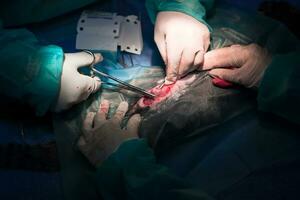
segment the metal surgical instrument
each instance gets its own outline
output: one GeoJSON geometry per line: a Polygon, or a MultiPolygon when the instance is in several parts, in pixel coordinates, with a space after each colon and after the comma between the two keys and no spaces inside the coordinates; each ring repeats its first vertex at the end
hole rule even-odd
{"type": "Polygon", "coordinates": [[[85,50],[83,51],[93,56],[93,61],[90,66],[90,68],[92,72],[104,77],[108,78],[117,82],[123,86],[124,86],[129,89],[133,91],[141,94],[150,98],[154,98],[155,96],[155,95],[143,89],[130,84],[121,80],[117,78],[100,71],[96,69],[95,69],[94,65],[95,59],[95,55],[91,51],[85,50]]]}

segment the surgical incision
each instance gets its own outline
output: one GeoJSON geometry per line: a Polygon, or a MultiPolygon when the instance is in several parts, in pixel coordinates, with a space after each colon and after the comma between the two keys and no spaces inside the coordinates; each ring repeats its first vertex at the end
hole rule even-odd
{"type": "Polygon", "coordinates": [[[141,103],[145,106],[150,106],[154,104],[156,104],[160,102],[165,99],[169,95],[171,90],[175,84],[174,82],[173,84],[167,85],[163,85],[162,87],[159,85],[155,87],[150,90],[151,93],[156,95],[155,98],[151,98],[145,97],[142,98],[141,103]]]}
{"type": "Polygon", "coordinates": [[[175,99],[182,95],[185,91],[186,88],[196,79],[196,75],[191,75],[179,80],[176,82],[172,84],[167,85],[163,85],[159,84],[153,88],[149,90],[150,93],[155,94],[155,98],[142,97],[142,98],[138,100],[133,109],[135,111],[146,108],[156,109],[160,104],[160,103],[164,102],[168,100],[175,99]]]}

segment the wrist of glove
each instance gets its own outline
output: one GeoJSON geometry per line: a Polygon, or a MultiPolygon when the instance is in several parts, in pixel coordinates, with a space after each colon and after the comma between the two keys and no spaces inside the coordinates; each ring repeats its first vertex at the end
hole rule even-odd
{"type": "Polygon", "coordinates": [[[258,88],[265,71],[270,63],[271,63],[272,57],[267,50],[263,48],[256,44],[245,45],[247,46],[239,45],[233,45],[229,47],[222,48],[213,50],[205,54],[204,63],[200,70],[204,70],[211,69],[209,73],[213,76],[215,76],[227,81],[228,81],[242,85],[248,88],[258,88]]]}
{"type": "Polygon", "coordinates": [[[128,109],[128,102],[121,102],[114,115],[111,119],[107,119],[107,115],[109,110],[109,103],[107,100],[103,100],[100,105],[99,109],[96,114],[92,112],[88,113],[83,123],[82,134],[78,141],[78,145],[79,149],[91,163],[95,166],[100,166],[102,162],[110,156],[124,141],[138,137],[138,129],[141,119],[140,115],[137,114],[132,116],[129,120],[125,129],[121,129],[121,123],[128,109]]]}
{"type": "Polygon", "coordinates": [[[69,108],[73,105],[85,100],[89,97],[89,95],[96,92],[100,87],[101,83],[99,78],[95,76],[94,78],[78,73],[78,69],[85,66],[89,66],[90,64],[99,62],[103,60],[101,54],[95,54],[95,61],[93,56],[85,52],[80,52],[78,53],[66,53],[63,65],[60,88],[58,99],[54,109],[55,112],[59,112],[65,110],[69,108]]]}

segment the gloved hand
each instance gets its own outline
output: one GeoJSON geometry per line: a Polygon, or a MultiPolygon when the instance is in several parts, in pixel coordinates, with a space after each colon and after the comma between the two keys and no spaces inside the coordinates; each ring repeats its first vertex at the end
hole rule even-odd
{"type": "MultiPolygon", "coordinates": [[[[80,102],[87,99],[89,95],[96,92],[99,88],[101,84],[99,77],[90,77],[79,73],[78,70],[81,67],[90,65],[93,61],[94,57],[85,52],[80,52],[78,53],[66,53],[65,56],[61,78],[61,82],[59,95],[54,111],[57,112],[70,108],[71,106],[80,102]]],[[[101,54],[95,54],[95,63],[102,61],[102,57],[101,54]]]]}
{"type": "Polygon", "coordinates": [[[84,121],[83,126],[83,135],[79,138],[78,142],[78,146],[80,150],[94,166],[98,166],[107,158],[118,148],[121,143],[129,139],[136,138],[138,137],[138,129],[141,119],[140,114],[133,115],[129,120],[127,125],[127,129],[121,129],[120,125],[128,109],[128,102],[121,102],[115,114],[111,119],[107,119],[107,114],[109,110],[109,103],[107,100],[103,100],[100,105],[99,109],[97,113],[88,113],[84,121]]]}
{"type": "Polygon", "coordinates": [[[177,12],[164,11],[158,13],[156,20],[155,27],[154,39],[162,57],[166,65],[166,80],[170,82],[175,82],[179,78],[194,70],[200,66],[203,62],[204,55],[208,48],[210,43],[210,33],[206,25],[202,23],[190,16],[183,13],[177,12]]]}
{"type": "Polygon", "coordinates": [[[214,76],[218,77],[224,80],[239,84],[249,88],[255,88],[259,87],[260,82],[263,76],[264,72],[272,60],[271,56],[266,49],[264,49],[256,44],[251,44],[246,46],[234,45],[227,47],[210,51],[205,54],[204,63],[201,69],[220,68],[218,69],[213,69],[208,73],[214,76]]]}

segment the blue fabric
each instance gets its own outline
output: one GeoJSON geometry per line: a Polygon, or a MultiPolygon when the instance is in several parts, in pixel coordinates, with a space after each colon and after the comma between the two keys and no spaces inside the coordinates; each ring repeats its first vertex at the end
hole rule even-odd
{"type": "Polygon", "coordinates": [[[25,144],[23,143],[34,145],[32,144],[46,143],[55,140],[51,124],[45,121],[40,120],[38,121],[33,117],[29,117],[26,119],[15,121],[17,120],[1,120],[0,123],[0,144],[16,143],[17,144],[25,144]]]}
{"type": "Polygon", "coordinates": [[[89,4],[97,0],[75,0],[71,1],[67,0],[54,0],[50,1],[36,0],[25,1],[21,0],[15,0],[13,1],[2,1],[0,8],[0,17],[3,21],[4,26],[14,26],[23,25],[29,23],[40,22],[66,13],[76,9],[80,8],[89,4]]]}
{"type": "Polygon", "coordinates": [[[197,190],[191,191],[188,184],[179,178],[170,173],[169,169],[158,164],[156,164],[156,159],[153,154],[152,149],[148,146],[146,141],[142,139],[133,139],[125,142],[120,146],[118,150],[109,157],[97,170],[97,177],[99,189],[104,199],[126,199],[137,200],[142,199],[146,200],[163,199],[172,199],[176,200],[185,199],[201,199],[210,200],[211,198],[199,189],[197,190]],[[131,164],[136,162],[136,165],[131,164]]]}
{"type": "Polygon", "coordinates": [[[1,199],[27,200],[41,200],[39,199],[48,200],[62,200],[64,199],[62,191],[61,178],[60,173],[51,173],[33,172],[17,170],[0,170],[0,195],[1,199]]]}
{"type": "Polygon", "coordinates": [[[300,70],[299,66],[300,60],[300,51],[287,54],[279,55],[274,56],[272,62],[266,71],[260,87],[259,92],[258,100],[260,109],[266,112],[272,112],[289,120],[295,123],[300,124],[300,106],[293,106],[298,104],[298,100],[300,97],[300,90],[299,86],[300,78],[300,70]]]}

